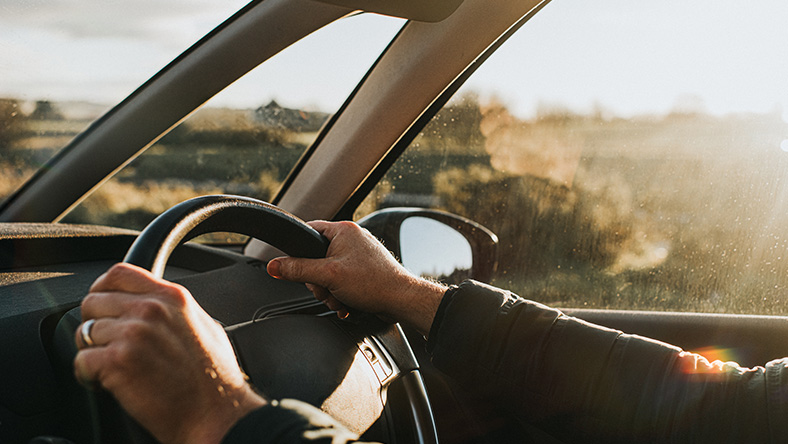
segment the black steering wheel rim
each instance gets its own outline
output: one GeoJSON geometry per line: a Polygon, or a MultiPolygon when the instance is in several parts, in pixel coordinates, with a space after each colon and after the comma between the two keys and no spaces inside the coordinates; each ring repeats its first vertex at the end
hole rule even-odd
{"type": "Polygon", "coordinates": [[[291,256],[310,258],[325,258],[329,243],[327,239],[299,218],[271,204],[259,200],[241,196],[223,195],[208,195],[190,199],[172,207],[157,217],[141,232],[124,257],[123,262],[146,268],[158,277],[162,277],[168,258],[178,245],[202,234],[220,231],[224,231],[247,235],[266,242],[291,256]]]}

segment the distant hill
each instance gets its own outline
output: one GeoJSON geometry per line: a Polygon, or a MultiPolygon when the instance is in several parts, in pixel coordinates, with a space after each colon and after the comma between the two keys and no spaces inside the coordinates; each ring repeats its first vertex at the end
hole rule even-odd
{"type": "Polygon", "coordinates": [[[273,101],[256,109],[254,115],[255,120],[263,125],[275,128],[283,128],[298,132],[311,132],[318,131],[329,116],[329,113],[317,112],[310,112],[282,107],[277,102],[273,101]]]}
{"type": "MultiPolygon", "coordinates": [[[[297,132],[313,132],[319,130],[331,114],[282,107],[275,100],[267,104],[254,109],[237,109],[206,107],[201,109],[188,120],[194,126],[232,126],[241,124],[245,121],[273,128],[286,129],[297,132]]],[[[62,120],[73,121],[90,121],[98,118],[111,109],[111,106],[83,101],[38,101],[51,105],[50,114],[62,116],[62,120]]],[[[20,103],[20,109],[24,115],[32,115],[36,110],[37,102],[20,103]]],[[[61,120],[59,118],[42,120],[61,120]]]]}
{"type": "Polygon", "coordinates": [[[62,115],[65,120],[77,120],[81,121],[86,120],[95,120],[108,111],[111,107],[106,105],[82,101],[59,101],[55,102],[51,102],[53,109],[61,115],[62,115]]]}

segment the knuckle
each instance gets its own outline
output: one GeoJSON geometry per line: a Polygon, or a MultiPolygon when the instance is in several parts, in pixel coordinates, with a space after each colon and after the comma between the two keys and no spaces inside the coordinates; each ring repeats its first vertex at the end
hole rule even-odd
{"type": "Polygon", "coordinates": [[[107,361],[112,368],[125,371],[142,361],[142,357],[151,350],[151,345],[157,344],[154,330],[150,325],[143,322],[128,322],[123,328],[121,332],[121,338],[109,344],[106,350],[108,354],[107,361]]]}
{"type": "Polygon", "coordinates": [[[344,269],[343,264],[339,261],[330,260],[325,263],[324,268],[325,275],[332,278],[342,275],[344,269]]]}
{"type": "Polygon", "coordinates": [[[144,321],[151,322],[158,322],[167,319],[169,314],[167,308],[163,302],[159,300],[151,298],[145,298],[136,302],[134,310],[135,316],[144,321]]]}
{"type": "Polygon", "coordinates": [[[127,264],[122,263],[118,263],[110,267],[103,277],[105,282],[103,283],[111,285],[116,282],[122,279],[126,275],[128,274],[130,270],[127,264]]]}
{"type": "MultiPolygon", "coordinates": [[[[120,342],[122,344],[130,344],[134,345],[142,343],[146,341],[150,335],[150,329],[145,322],[126,322],[123,328],[122,335],[125,340],[120,342]]],[[[124,350],[129,352],[129,348],[127,345],[124,350]]]]}
{"type": "Polygon", "coordinates": [[[133,266],[123,263],[117,263],[110,267],[107,271],[97,278],[91,286],[90,291],[98,291],[106,289],[116,289],[131,276],[136,272],[133,266]]]}
{"type": "Polygon", "coordinates": [[[190,293],[183,287],[177,284],[167,283],[165,287],[163,287],[162,291],[162,295],[168,303],[170,303],[180,308],[186,306],[190,299],[190,293]]]}
{"type": "Polygon", "coordinates": [[[114,371],[125,368],[129,362],[133,361],[133,357],[129,347],[120,344],[112,347],[108,347],[106,351],[107,357],[106,361],[107,363],[107,370],[114,371]]]}
{"type": "Polygon", "coordinates": [[[94,308],[98,303],[100,299],[96,293],[89,293],[82,299],[81,306],[83,311],[88,311],[94,308]]]}
{"type": "Polygon", "coordinates": [[[131,273],[136,273],[139,268],[130,264],[121,262],[115,264],[109,269],[111,273],[121,275],[131,273]]]}
{"type": "Polygon", "coordinates": [[[336,223],[339,228],[339,229],[351,232],[360,232],[362,229],[359,225],[354,222],[350,221],[340,221],[336,223]]]}

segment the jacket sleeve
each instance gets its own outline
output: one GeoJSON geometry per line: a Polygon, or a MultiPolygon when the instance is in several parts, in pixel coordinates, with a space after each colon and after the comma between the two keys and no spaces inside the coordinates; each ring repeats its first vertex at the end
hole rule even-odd
{"type": "Polygon", "coordinates": [[[248,414],[232,427],[221,443],[223,444],[345,444],[353,443],[364,444],[357,441],[357,436],[331,417],[320,410],[306,403],[291,399],[285,399],[280,401],[275,401],[248,414]]]}
{"type": "Polygon", "coordinates": [[[734,363],[710,362],[700,356],[660,342],[590,324],[539,304],[522,299],[511,293],[471,281],[447,291],[433,324],[428,345],[435,366],[457,381],[464,389],[484,395],[522,420],[541,425],[565,438],[581,438],[585,442],[784,442],[788,439],[788,359],[773,361],[763,367],[743,368],[734,363]]]}

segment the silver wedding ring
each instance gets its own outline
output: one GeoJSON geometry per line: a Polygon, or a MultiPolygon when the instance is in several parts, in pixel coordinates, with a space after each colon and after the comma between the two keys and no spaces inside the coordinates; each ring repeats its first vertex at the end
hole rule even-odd
{"type": "Polygon", "coordinates": [[[80,330],[81,337],[82,341],[87,347],[91,347],[95,345],[95,343],[91,336],[92,328],[95,322],[95,319],[90,319],[83,323],[80,330]]]}

